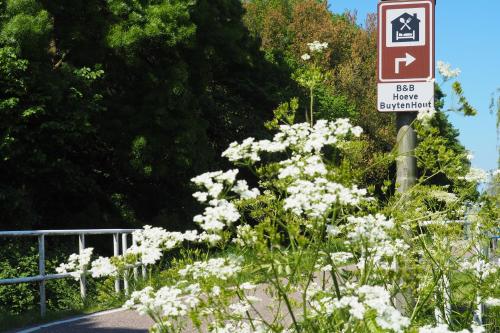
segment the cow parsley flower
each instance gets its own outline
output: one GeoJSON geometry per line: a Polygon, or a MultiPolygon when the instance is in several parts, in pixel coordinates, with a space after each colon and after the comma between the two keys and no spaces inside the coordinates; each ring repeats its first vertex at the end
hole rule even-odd
{"type": "Polygon", "coordinates": [[[233,276],[241,271],[241,267],[238,261],[234,259],[218,258],[213,259],[209,259],[208,261],[199,261],[187,266],[179,271],[179,274],[184,277],[189,276],[195,279],[205,278],[209,278],[213,277],[222,280],[226,280],[233,276]]]}
{"type": "Polygon", "coordinates": [[[60,274],[70,274],[75,280],[79,280],[82,274],[84,274],[86,269],[90,262],[92,253],[93,253],[93,248],[86,248],[79,254],[72,253],[69,257],[67,263],[61,263],[59,267],[56,268],[56,272],[60,274]]]}
{"type": "Polygon", "coordinates": [[[487,181],[488,177],[488,173],[485,171],[481,169],[477,168],[470,168],[470,169],[467,175],[459,178],[462,179],[468,182],[477,182],[482,183],[487,181]]]}
{"type": "Polygon", "coordinates": [[[438,71],[445,81],[458,77],[461,73],[461,71],[459,68],[453,69],[451,68],[451,64],[443,62],[444,61],[438,61],[437,64],[438,71]]]}
{"type": "Polygon", "coordinates": [[[311,52],[321,52],[326,49],[328,48],[328,43],[324,42],[322,43],[318,41],[313,41],[315,42],[309,43],[307,44],[311,52]]]}
{"type": "Polygon", "coordinates": [[[500,300],[499,298],[495,298],[489,297],[491,298],[486,299],[484,303],[486,305],[492,307],[500,307],[500,300]]]}
{"type": "Polygon", "coordinates": [[[116,266],[112,264],[110,258],[104,257],[99,257],[98,259],[94,260],[91,264],[91,268],[89,271],[94,278],[113,276],[115,276],[119,273],[116,266]]]}
{"type": "Polygon", "coordinates": [[[200,215],[196,215],[193,219],[193,221],[199,224],[202,229],[208,232],[218,232],[223,230],[225,226],[230,226],[240,218],[240,214],[234,204],[226,200],[216,200],[210,202],[211,206],[205,208],[204,212],[200,215]]]}
{"type": "Polygon", "coordinates": [[[421,121],[424,126],[428,126],[429,125],[431,120],[435,117],[436,113],[436,110],[434,109],[421,109],[418,113],[417,118],[420,122],[421,121]]]}
{"type": "Polygon", "coordinates": [[[301,57],[302,60],[307,61],[311,59],[311,56],[310,55],[306,53],[305,55],[304,53],[301,57]]]}
{"type": "Polygon", "coordinates": [[[365,189],[358,189],[356,185],[351,188],[347,188],[340,184],[329,181],[324,178],[319,177],[312,181],[304,180],[300,179],[292,183],[287,189],[289,195],[284,201],[285,203],[284,208],[298,215],[305,215],[311,218],[316,218],[323,217],[335,204],[346,205],[357,205],[364,199],[367,193],[365,189]]]}

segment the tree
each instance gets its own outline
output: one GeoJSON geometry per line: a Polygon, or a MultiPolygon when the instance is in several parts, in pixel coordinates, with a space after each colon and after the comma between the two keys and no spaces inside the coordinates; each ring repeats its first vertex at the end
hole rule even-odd
{"type": "Polygon", "coordinates": [[[273,109],[286,94],[276,92],[283,82],[290,86],[289,75],[267,61],[241,21],[243,10],[239,1],[141,1],[73,1],[69,7],[65,1],[25,0],[8,0],[2,4],[0,17],[1,77],[1,174],[0,204],[4,212],[3,227],[18,228],[134,225],[139,221],[180,227],[187,222],[194,205],[189,189],[189,179],[200,171],[216,167],[223,147],[233,140],[258,133],[273,109]]]}

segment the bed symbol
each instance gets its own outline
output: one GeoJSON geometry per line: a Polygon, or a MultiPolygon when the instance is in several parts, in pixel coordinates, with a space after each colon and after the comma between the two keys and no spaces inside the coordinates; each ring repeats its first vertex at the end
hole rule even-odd
{"type": "Polygon", "coordinates": [[[417,18],[417,14],[411,15],[407,13],[404,13],[392,21],[391,20],[392,28],[392,42],[395,43],[414,42],[418,42],[420,38],[420,24],[421,20],[417,18]]]}

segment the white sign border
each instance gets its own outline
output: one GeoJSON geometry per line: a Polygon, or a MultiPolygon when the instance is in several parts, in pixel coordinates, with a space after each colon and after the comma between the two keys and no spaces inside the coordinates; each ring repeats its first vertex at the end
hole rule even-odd
{"type": "Polygon", "coordinates": [[[433,80],[434,66],[435,66],[434,59],[434,36],[435,32],[434,19],[434,4],[432,0],[417,1],[407,2],[403,0],[401,1],[396,1],[389,3],[385,3],[379,4],[378,22],[378,53],[379,71],[378,69],[379,77],[379,82],[420,82],[433,80]],[[430,72],[427,78],[394,79],[382,79],[382,49],[386,40],[382,41],[382,28],[383,30],[382,18],[383,8],[392,5],[397,4],[399,2],[410,5],[417,4],[428,3],[430,8],[430,15],[429,13],[430,20],[429,24],[430,28],[429,49],[430,47],[430,72]]]}

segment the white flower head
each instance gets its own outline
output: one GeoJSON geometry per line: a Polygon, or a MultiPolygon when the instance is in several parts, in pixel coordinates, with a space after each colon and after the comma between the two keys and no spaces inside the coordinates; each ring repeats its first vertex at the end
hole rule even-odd
{"type": "Polygon", "coordinates": [[[313,41],[315,42],[309,43],[307,44],[311,52],[321,52],[326,49],[328,48],[328,43],[324,42],[322,43],[318,41],[313,41]]]}
{"type": "Polygon", "coordinates": [[[311,59],[311,56],[308,54],[306,53],[302,55],[301,58],[302,60],[307,61],[311,59]]]}
{"type": "Polygon", "coordinates": [[[461,73],[461,72],[460,68],[452,69],[450,64],[442,61],[438,61],[437,65],[438,71],[445,81],[454,78],[458,77],[461,73]]]}
{"type": "Polygon", "coordinates": [[[436,110],[434,109],[423,109],[419,111],[417,117],[418,120],[421,121],[424,126],[428,126],[429,125],[431,120],[433,119],[436,114],[436,110]]]}

